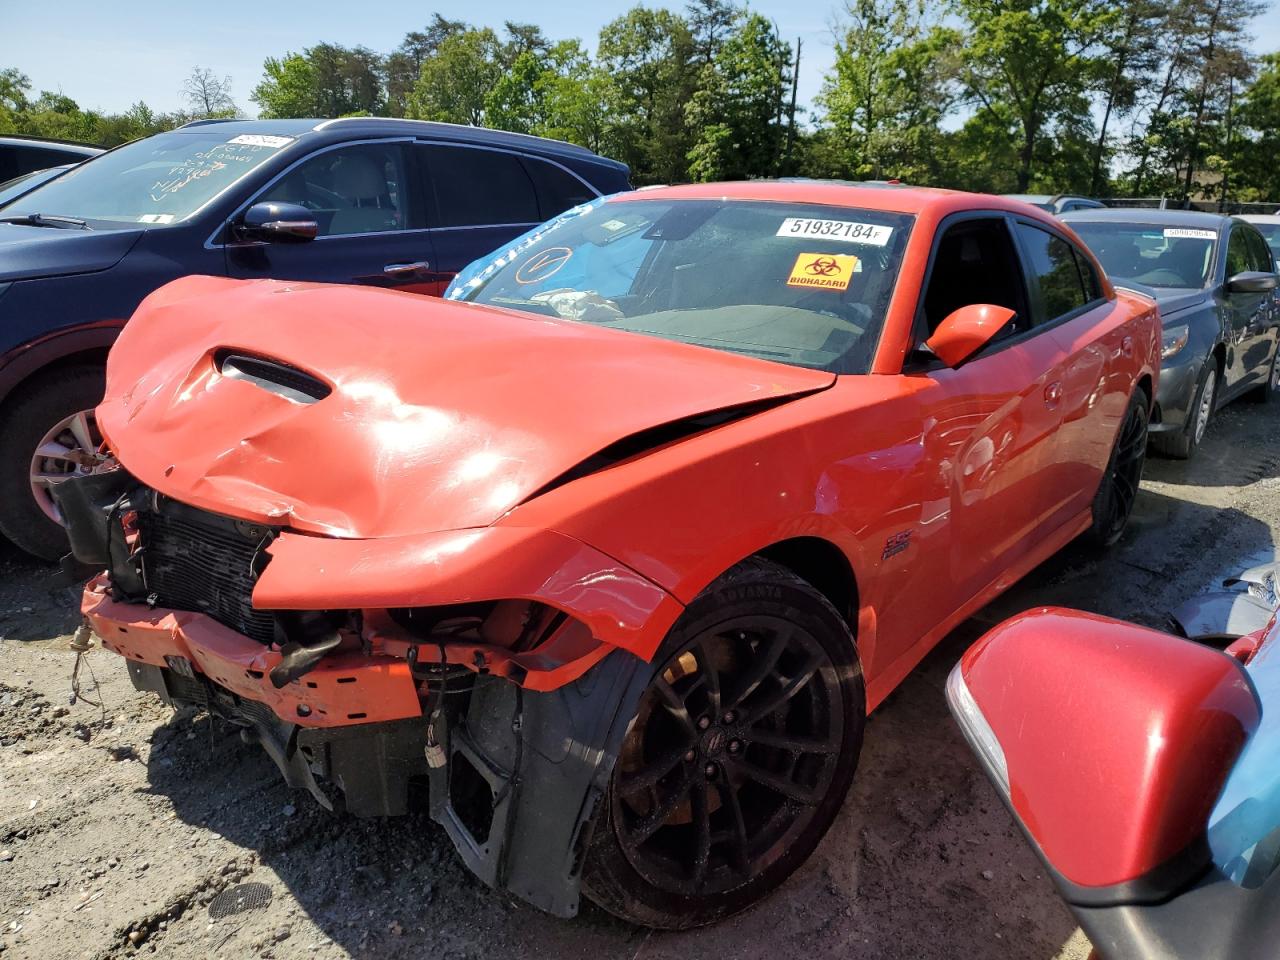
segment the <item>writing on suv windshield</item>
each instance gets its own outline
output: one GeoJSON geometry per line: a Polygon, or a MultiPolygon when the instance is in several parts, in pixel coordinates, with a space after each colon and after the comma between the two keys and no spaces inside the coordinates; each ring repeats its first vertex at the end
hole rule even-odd
{"type": "Polygon", "coordinates": [[[1115,279],[1134,281],[1148,286],[1168,288],[1201,288],[1207,285],[1211,276],[1217,233],[1211,229],[1109,222],[1074,222],[1070,224],[1097,257],[1108,274],[1115,279]]]}
{"type": "Polygon", "coordinates": [[[185,219],[242,177],[275,155],[291,138],[215,133],[216,127],[208,131],[164,134],[123,146],[72,169],[5,208],[6,216],[32,215],[72,217],[102,224],[139,224],[162,226],[185,219]]]}
{"type": "Polygon", "coordinates": [[[837,373],[868,372],[912,222],[911,216],[863,209],[765,201],[655,200],[611,201],[546,231],[465,295],[469,301],[624,330],[837,373]]]}

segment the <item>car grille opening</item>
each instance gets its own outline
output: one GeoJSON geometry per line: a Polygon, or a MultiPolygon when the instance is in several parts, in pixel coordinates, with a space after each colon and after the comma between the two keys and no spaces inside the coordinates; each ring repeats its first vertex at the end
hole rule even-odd
{"type": "Polygon", "coordinates": [[[155,508],[138,511],[138,527],[144,578],[150,601],[158,607],[203,613],[227,627],[266,645],[272,642],[275,635],[273,614],[252,608],[251,595],[256,580],[269,559],[265,551],[276,529],[203,511],[157,496],[155,508]]]}

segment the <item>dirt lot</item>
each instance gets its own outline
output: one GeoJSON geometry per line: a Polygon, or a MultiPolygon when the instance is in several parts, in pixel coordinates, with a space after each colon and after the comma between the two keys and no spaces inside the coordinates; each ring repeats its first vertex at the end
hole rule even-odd
{"type": "Polygon", "coordinates": [[[1119,548],[1100,561],[1073,550],[1055,559],[942,644],[872,718],[857,782],[840,818],[812,861],[758,909],[720,927],[686,934],[651,934],[631,928],[587,905],[576,921],[559,921],[491,893],[462,868],[443,832],[423,816],[377,823],[330,815],[283,786],[269,760],[205,717],[177,714],[131,689],[121,662],[100,650],[86,660],[100,681],[103,707],[68,703],[76,606],[70,593],[53,585],[52,571],[5,551],[0,557],[0,951],[7,958],[114,958],[149,952],[166,958],[545,957],[620,960],[699,957],[912,958],[1082,958],[1088,948],[949,721],[941,691],[948,669],[985,626],[1032,605],[1060,603],[1156,624],[1165,610],[1246,564],[1271,557],[1280,518],[1280,417],[1240,404],[1219,417],[1196,464],[1150,461],[1135,525],[1119,548]]]}

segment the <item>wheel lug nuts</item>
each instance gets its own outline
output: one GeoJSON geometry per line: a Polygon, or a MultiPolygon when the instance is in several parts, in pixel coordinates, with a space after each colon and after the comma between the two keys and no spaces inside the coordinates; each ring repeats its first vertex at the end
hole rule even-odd
{"type": "Polygon", "coordinates": [[[706,730],[711,725],[711,721],[709,717],[704,716],[698,719],[697,725],[700,730],[706,730]]]}
{"type": "Polygon", "coordinates": [[[703,770],[707,778],[714,778],[717,773],[717,766],[713,763],[708,763],[703,770]]]}
{"type": "Polygon", "coordinates": [[[695,751],[691,749],[684,754],[684,760],[687,762],[693,762],[696,757],[695,751]]]}

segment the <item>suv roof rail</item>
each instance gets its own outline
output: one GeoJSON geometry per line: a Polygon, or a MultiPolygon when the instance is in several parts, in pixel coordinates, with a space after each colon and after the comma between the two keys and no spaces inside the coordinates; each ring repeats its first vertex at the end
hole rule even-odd
{"type": "Polygon", "coordinates": [[[430,127],[448,127],[470,132],[491,135],[498,139],[524,140],[542,144],[550,143],[585,156],[600,157],[595,152],[586,147],[568,141],[517,132],[443,121],[429,121],[398,117],[365,116],[346,116],[322,120],[313,127],[314,130],[322,130],[339,123],[357,122],[400,123],[430,127]]]}
{"type": "Polygon", "coordinates": [[[181,129],[196,126],[221,123],[236,122],[241,118],[230,117],[225,118],[199,118],[188,121],[173,129],[181,129]]]}

